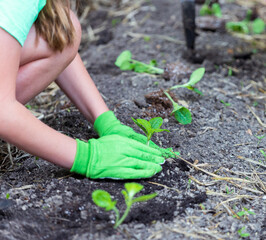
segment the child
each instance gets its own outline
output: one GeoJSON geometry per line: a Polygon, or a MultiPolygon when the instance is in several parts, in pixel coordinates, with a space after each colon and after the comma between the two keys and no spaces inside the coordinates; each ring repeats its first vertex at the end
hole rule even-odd
{"type": "Polygon", "coordinates": [[[68,0],[0,0],[0,134],[1,138],[28,152],[74,172],[90,178],[111,178],[126,179],[151,177],[162,170],[161,165],[164,161],[162,155],[164,151],[152,143],[153,148],[144,145],[145,137],[135,132],[131,128],[121,124],[106,105],[86,70],[78,53],[81,35],[81,29],[78,19],[70,9],[68,0]],[[91,139],[87,142],[75,140],[52,129],[34,117],[23,105],[48,86],[54,80],[58,85],[90,122],[94,124],[94,128],[99,135],[100,139],[91,139]]]}

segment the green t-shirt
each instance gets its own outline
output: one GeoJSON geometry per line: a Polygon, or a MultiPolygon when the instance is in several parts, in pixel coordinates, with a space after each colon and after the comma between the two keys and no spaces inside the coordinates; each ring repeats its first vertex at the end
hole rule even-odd
{"type": "Polygon", "coordinates": [[[46,0],[0,0],[0,27],[2,28],[14,37],[23,46],[28,34],[31,27],[35,21],[39,13],[46,3],[46,0]]]}

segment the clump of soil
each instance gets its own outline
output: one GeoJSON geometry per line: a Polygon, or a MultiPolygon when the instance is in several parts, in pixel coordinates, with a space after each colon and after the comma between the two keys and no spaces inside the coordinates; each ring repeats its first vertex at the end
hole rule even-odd
{"type": "MultiPolygon", "coordinates": [[[[151,117],[151,118],[160,116],[163,118],[168,118],[172,111],[172,104],[168,97],[164,94],[164,90],[160,89],[162,90],[152,92],[145,95],[146,102],[149,104],[150,104],[147,108],[144,113],[147,117],[151,117]]],[[[170,96],[172,97],[174,101],[177,101],[178,100],[175,95],[171,92],[169,92],[170,96]]]]}

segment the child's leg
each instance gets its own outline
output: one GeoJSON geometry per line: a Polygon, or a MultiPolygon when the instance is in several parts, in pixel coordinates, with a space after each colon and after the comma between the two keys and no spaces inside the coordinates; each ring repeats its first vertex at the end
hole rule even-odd
{"type": "Polygon", "coordinates": [[[69,64],[75,57],[77,53],[80,42],[81,35],[81,31],[80,26],[78,20],[74,17],[74,13],[72,20],[76,30],[76,38],[73,45],[67,47],[61,52],[57,51],[57,52],[52,51],[44,39],[40,37],[37,45],[36,42],[36,34],[34,25],[31,29],[23,47],[21,53],[20,65],[17,78],[16,85],[16,94],[17,100],[24,104],[34,97],[46,88],[51,82],[55,80],[58,76],[69,64]]]}
{"type": "Polygon", "coordinates": [[[24,104],[42,91],[53,81],[57,78],[56,82],[60,87],[80,110],[92,124],[100,114],[108,110],[108,108],[102,98],[95,85],[89,75],[78,53],[77,54],[80,41],[81,33],[80,25],[78,20],[72,12],[71,14],[72,20],[77,33],[77,37],[73,46],[69,46],[61,52],[63,53],[51,51],[44,40],[41,37],[38,44],[34,49],[36,34],[33,26],[22,50],[22,55],[20,63],[20,67],[17,79],[16,94],[18,101],[24,104]]]}

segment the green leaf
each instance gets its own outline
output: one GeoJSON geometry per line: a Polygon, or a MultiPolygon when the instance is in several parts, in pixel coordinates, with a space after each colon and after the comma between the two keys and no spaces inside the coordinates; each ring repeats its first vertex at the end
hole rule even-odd
{"type": "Polygon", "coordinates": [[[136,120],[132,117],[131,117],[135,124],[143,130],[146,135],[148,135],[149,131],[148,133],[148,129],[150,129],[150,128],[149,126],[147,130],[146,125],[150,124],[148,123],[149,124],[145,123],[146,122],[144,121],[149,122],[143,119],[143,121],[140,120],[142,119],[138,119],[136,120]],[[144,123],[144,126],[143,124],[144,123]]]}
{"type": "Polygon", "coordinates": [[[226,25],[226,29],[229,31],[242,33],[247,34],[249,33],[249,29],[247,23],[243,21],[239,22],[227,22],[226,25]]]}
{"type": "Polygon", "coordinates": [[[167,132],[171,132],[167,129],[154,129],[154,132],[158,133],[161,132],[166,131],[167,132]]]}
{"type": "Polygon", "coordinates": [[[177,110],[172,112],[173,114],[174,112],[175,118],[179,123],[180,123],[184,125],[189,124],[192,122],[191,112],[186,108],[182,106],[177,110]]]}
{"type": "Polygon", "coordinates": [[[265,25],[264,21],[260,18],[255,19],[252,23],[252,29],[253,33],[258,34],[259,34],[263,33],[265,29],[265,25]]]}
{"type": "Polygon", "coordinates": [[[147,66],[141,63],[137,62],[134,64],[134,71],[139,73],[143,73],[147,71],[147,66]]]}
{"type": "Polygon", "coordinates": [[[128,70],[133,70],[134,69],[134,65],[130,62],[129,61],[125,61],[121,64],[120,69],[121,70],[125,71],[128,70]]]}
{"type": "Polygon", "coordinates": [[[203,96],[203,93],[199,90],[197,88],[193,87],[192,91],[193,91],[202,96],[203,96]]]}
{"type": "Polygon", "coordinates": [[[132,199],[135,194],[139,192],[143,189],[143,185],[136,183],[132,182],[134,183],[127,183],[125,184],[125,188],[127,191],[129,199],[132,199]]]}
{"type": "Polygon", "coordinates": [[[134,199],[133,202],[133,203],[138,202],[144,202],[152,199],[158,195],[157,193],[152,193],[154,194],[151,194],[140,196],[134,199]]]}
{"type": "Polygon", "coordinates": [[[157,62],[156,59],[152,59],[150,62],[150,66],[157,66],[157,62]]]}
{"type": "Polygon", "coordinates": [[[124,62],[129,62],[131,59],[132,55],[130,51],[128,50],[126,50],[122,52],[117,58],[115,64],[116,66],[121,67],[124,62]]]}
{"type": "Polygon", "coordinates": [[[151,126],[152,129],[156,129],[160,128],[163,123],[163,119],[160,117],[157,117],[150,119],[149,122],[151,126]]]}
{"type": "Polygon", "coordinates": [[[248,233],[242,233],[244,232],[241,232],[245,230],[245,226],[243,227],[242,228],[238,230],[238,233],[240,237],[248,237],[251,235],[248,233]]]}
{"type": "Polygon", "coordinates": [[[200,16],[212,15],[212,9],[206,4],[205,4],[201,7],[200,12],[200,16]]]}
{"type": "Polygon", "coordinates": [[[111,197],[109,193],[103,190],[95,190],[92,194],[92,198],[94,203],[98,206],[104,208],[105,208],[106,211],[108,211],[112,210],[115,206],[116,205],[116,201],[112,201],[111,197]]]}
{"type": "Polygon", "coordinates": [[[244,216],[245,214],[246,216],[246,212],[244,211],[239,211],[241,212],[237,212],[237,215],[240,217],[244,216]]]}
{"type": "Polygon", "coordinates": [[[190,86],[185,86],[186,88],[197,93],[198,94],[202,96],[203,94],[201,91],[194,87],[190,86]]]}
{"type": "Polygon", "coordinates": [[[219,18],[222,17],[222,14],[220,6],[218,3],[214,3],[212,6],[212,10],[214,15],[219,18]]]}
{"type": "Polygon", "coordinates": [[[143,119],[137,119],[137,122],[142,125],[145,130],[144,132],[147,134],[149,134],[152,130],[151,125],[147,120],[143,119]]]}
{"type": "Polygon", "coordinates": [[[197,69],[191,74],[189,82],[186,84],[184,85],[188,85],[192,86],[194,85],[198,82],[203,78],[205,72],[205,68],[199,68],[197,69]]]}
{"type": "Polygon", "coordinates": [[[124,196],[125,202],[127,203],[129,198],[128,195],[127,191],[123,190],[121,192],[124,196]]]}

